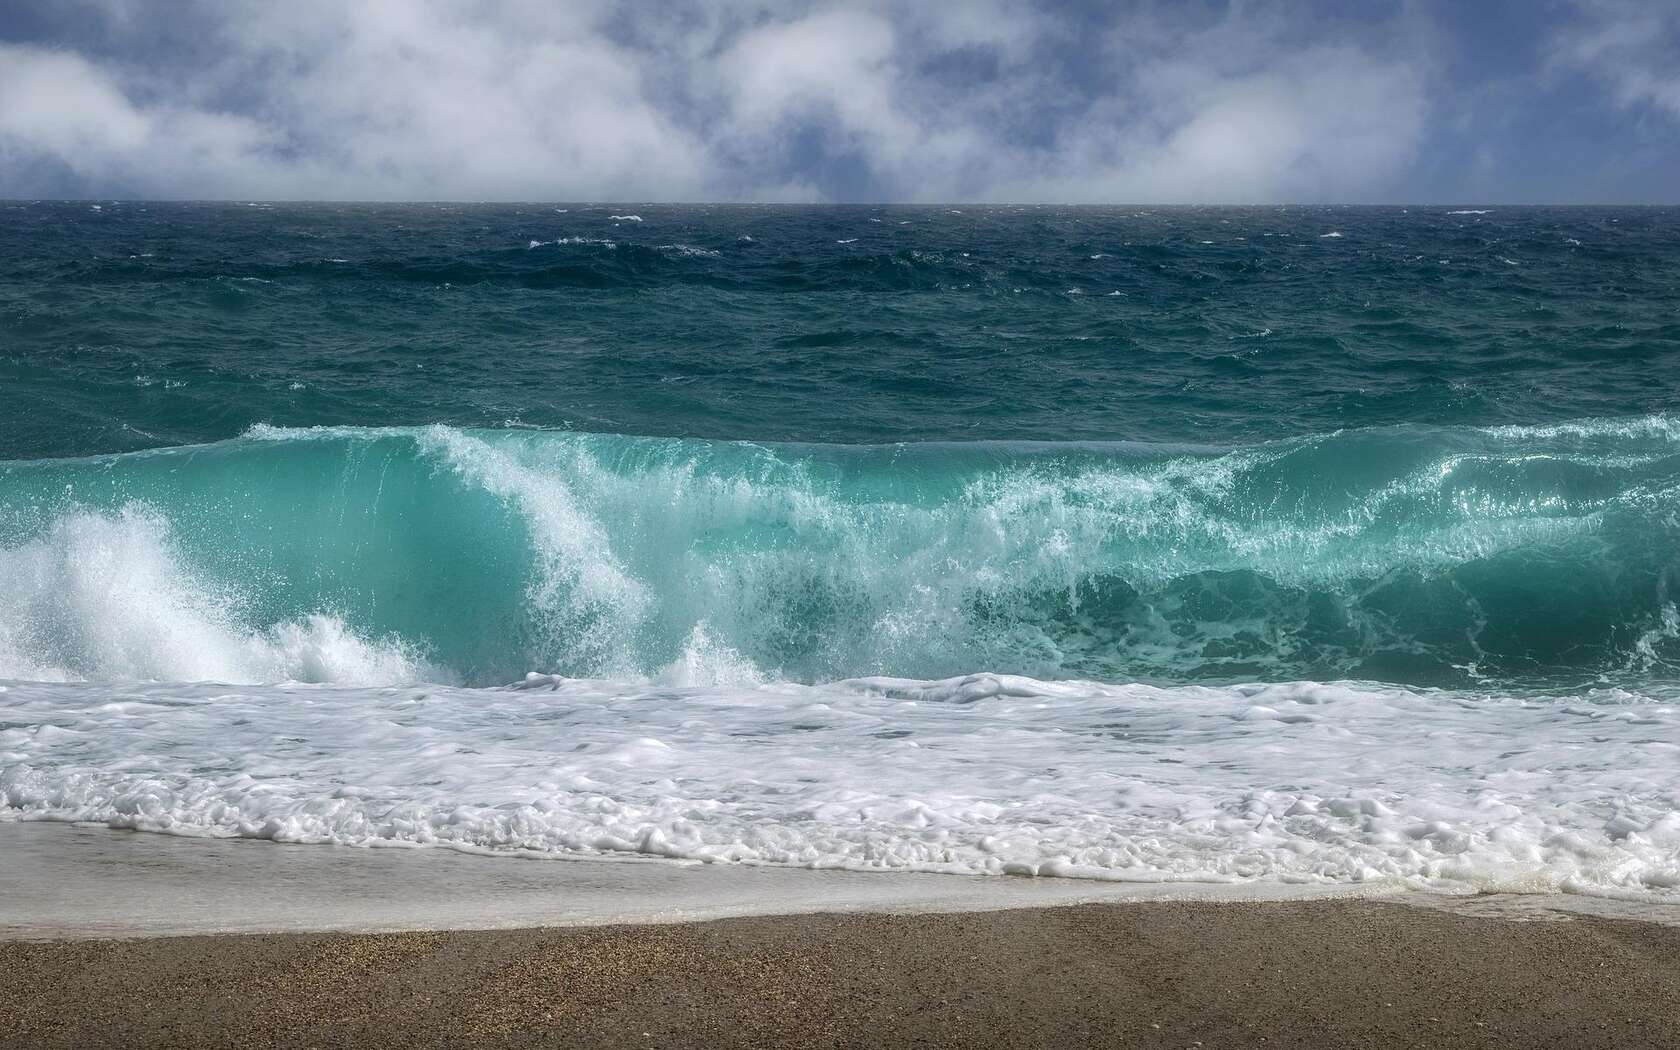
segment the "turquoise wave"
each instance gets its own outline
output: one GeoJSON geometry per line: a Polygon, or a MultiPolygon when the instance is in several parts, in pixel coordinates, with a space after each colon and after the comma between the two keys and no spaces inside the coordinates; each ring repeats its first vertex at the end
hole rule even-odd
{"type": "Polygon", "coordinates": [[[1343,431],[1231,449],[1141,444],[771,445],[545,431],[418,428],[255,429],[235,440],[122,455],[0,463],[0,678],[507,682],[533,670],[572,676],[824,680],[872,674],[933,678],[982,669],[1051,679],[1244,680],[1359,678],[1419,684],[1666,676],[1680,660],[1674,592],[1680,570],[1680,420],[1661,415],[1536,427],[1401,427],[1343,431]]]}

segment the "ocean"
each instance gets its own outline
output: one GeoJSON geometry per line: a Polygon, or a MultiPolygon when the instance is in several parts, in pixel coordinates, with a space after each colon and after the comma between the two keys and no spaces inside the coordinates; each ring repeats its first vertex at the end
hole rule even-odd
{"type": "Polygon", "coordinates": [[[76,821],[180,835],[350,845],[1160,882],[1553,892],[1680,900],[1680,208],[1205,208],[228,204],[0,202],[0,820],[76,821]]]}

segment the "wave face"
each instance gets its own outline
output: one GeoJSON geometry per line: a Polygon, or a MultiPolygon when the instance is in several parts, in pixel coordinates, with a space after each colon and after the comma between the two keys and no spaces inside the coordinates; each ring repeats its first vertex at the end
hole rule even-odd
{"type": "Polygon", "coordinates": [[[1046,679],[1201,681],[1370,679],[1417,685],[1535,684],[1663,678],[1680,658],[1680,423],[1660,415],[1539,427],[1399,427],[1346,431],[1225,450],[1146,444],[767,445],[516,430],[257,428],[238,440],[132,454],[0,464],[0,677],[31,679],[506,683],[533,671],[588,678],[655,678],[689,684],[775,680],[818,682],[877,674],[935,680],[979,668],[1046,679]]]}

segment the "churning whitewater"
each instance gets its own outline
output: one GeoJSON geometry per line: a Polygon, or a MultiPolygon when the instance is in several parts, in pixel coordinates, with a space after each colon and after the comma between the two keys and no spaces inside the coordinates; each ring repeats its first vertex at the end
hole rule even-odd
{"type": "Polygon", "coordinates": [[[225,205],[8,202],[0,242],[0,820],[78,821],[189,836],[963,873],[1680,897],[1680,327],[1680,212],[1661,209],[1176,209],[225,205]]]}
{"type": "Polygon", "coordinates": [[[507,689],[134,686],[102,688],[15,684],[0,696],[0,797],[10,818],[69,820],[179,834],[363,845],[423,845],[564,855],[609,853],[856,869],[1052,875],[1117,880],[1356,882],[1371,886],[1672,896],[1679,887],[1680,711],[1674,700],[1605,689],[1572,699],[1471,696],[1364,685],[1114,686],[979,675],[939,682],[864,679],[821,685],[686,686],[539,677],[507,689]]]}

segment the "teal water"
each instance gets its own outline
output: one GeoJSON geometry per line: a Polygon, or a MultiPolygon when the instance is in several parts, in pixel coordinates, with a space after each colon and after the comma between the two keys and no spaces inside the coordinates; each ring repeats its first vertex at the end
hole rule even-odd
{"type": "Polygon", "coordinates": [[[259,681],[424,678],[493,685],[536,671],[591,677],[653,676],[677,665],[703,677],[826,681],[869,674],[932,679],[976,670],[1104,681],[1372,680],[1417,685],[1568,687],[1671,679],[1680,654],[1680,320],[1680,211],[1653,209],[1075,209],[101,204],[12,202],[0,213],[0,677],[259,681]]]}

